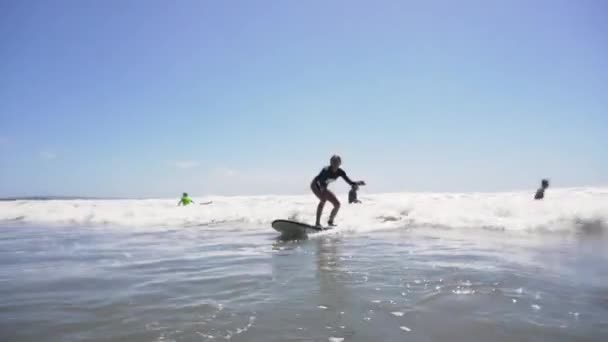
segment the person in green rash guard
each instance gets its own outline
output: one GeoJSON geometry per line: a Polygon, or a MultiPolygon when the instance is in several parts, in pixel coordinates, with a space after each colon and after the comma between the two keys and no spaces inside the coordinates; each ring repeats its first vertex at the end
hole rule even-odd
{"type": "Polygon", "coordinates": [[[186,206],[190,204],[195,202],[189,197],[187,193],[183,193],[182,197],[178,203],[178,207],[179,206],[181,205],[186,206]]]}

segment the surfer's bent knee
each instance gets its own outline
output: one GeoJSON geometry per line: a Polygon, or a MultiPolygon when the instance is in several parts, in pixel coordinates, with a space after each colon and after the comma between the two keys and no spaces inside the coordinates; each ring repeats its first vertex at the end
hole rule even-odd
{"type": "Polygon", "coordinates": [[[334,207],[339,208],[340,206],[340,202],[336,196],[331,192],[330,191],[326,191],[326,196],[323,197],[327,199],[327,200],[331,202],[334,207]]]}

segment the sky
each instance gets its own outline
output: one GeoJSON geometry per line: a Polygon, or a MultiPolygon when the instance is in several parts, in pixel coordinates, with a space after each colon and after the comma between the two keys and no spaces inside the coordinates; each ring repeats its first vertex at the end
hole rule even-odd
{"type": "MultiPolygon", "coordinates": [[[[501,191],[536,188],[544,176],[556,187],[608,186],[608,3],[602,0],[347,1],[245,0],[241,1],[75,0],[0,0],[0,196],[59,195],[130,197],[173,197],[186,191],[194,195],[304,194],[310,191],[308,185],[333,154],[340,154],[349,177],[367,181],[366,192],[425,191],[501,191]]],[[[346,184],[337,184],[336,191],[347,191],[346,184]]]]}

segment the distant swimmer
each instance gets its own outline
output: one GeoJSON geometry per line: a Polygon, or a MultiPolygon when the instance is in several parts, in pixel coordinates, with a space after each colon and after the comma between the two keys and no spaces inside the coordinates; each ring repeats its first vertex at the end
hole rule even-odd
{"type": "Polygon", "coordinates": [[[351,204],[356,203],[360,203],[362,202],[357,199],[357,192],[359,188],[360,187],[356,184],[355,184],[351,186],[351,190],[349,192],[349,203],[351,204]]]}
{"type": "Polygon", "coordinates": [[[549,187],[549,182],[547,179],[543,179],[541,182],[541,186],[537,191],[534,198],[536,200],[542,200],[544,197],[545,190],[549,187]]]}
{"type": "Polygon", "coordinates": [[[330,201],[334,207],[330,214],[328,222],[328,226],[335,226],[334,220],[340,208],[340,203],[334,193],[328,189],[329,184],[335,181],[338,177],[342,177],[351,187],[355,185],[365,185],[365,181],[360,181],[354,182],[346,175],[345,171],[340,168],[341,164],[341,158],[337,154],[331,157],[329,166],[323,168],[319,174],[314,178],[311,184],[311,189],[312,191],[320,201],[317,207],[316,216],[316,226],[321,226],[320,221],[325,203],[326,201],[330,201]]]}
{"type": "Polygon", "coordinates": [[[182,206],[180,205],[186,206],[195,202],[189,197],[187,193],[183,193],[182,197],[178,203],[178,206],[182,206]]]}

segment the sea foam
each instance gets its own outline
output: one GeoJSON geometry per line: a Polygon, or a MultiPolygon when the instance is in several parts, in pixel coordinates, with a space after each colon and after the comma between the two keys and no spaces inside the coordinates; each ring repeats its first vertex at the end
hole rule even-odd
{"type": "MultiPolygon", "coordinates": [[[[593,234],[602,234],[608,230],[608,188],[576,188],[572,189],[550,189],[544,201],[533,201],[533,192],[470,193],[414,193],[360,194],[361,204],[343,204],[338,218],[339,230],[356,232],[383,229],[395,229],[429,227],[457,229],[484,229],[519,232],[579,232],[593,234]]],[[[267,230],[274,219],[289,219],[313,223],[317,200],[312,195],[280,196],[217,197],[193,198],[199,202],[213,200],[213,204],[177,207],[175,199],[121,200],[32,200],[0,201],[0,223],[9,224],[19,223],[41,225],[141,227],[205,227],[209,229],[230,227],[234,229],[267,230]]],[[[325,215],[329,213],[331,205],[327,203],[325,215]]]]}

